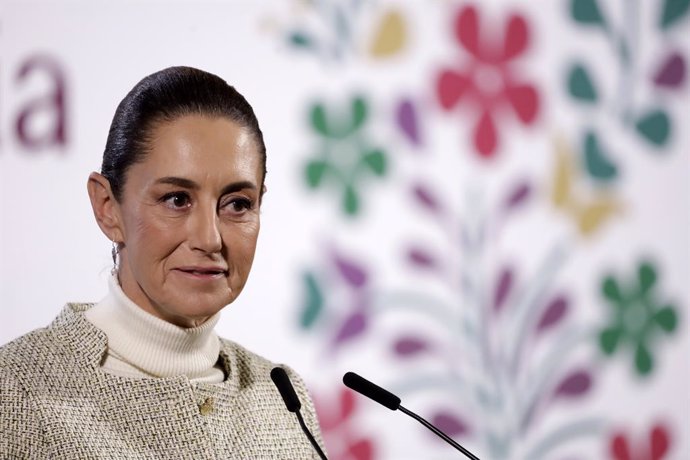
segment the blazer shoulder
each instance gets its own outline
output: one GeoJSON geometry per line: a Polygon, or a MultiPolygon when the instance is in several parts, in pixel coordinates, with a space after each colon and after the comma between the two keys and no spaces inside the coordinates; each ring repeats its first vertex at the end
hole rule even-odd
{"type": "Polygon", "coordinates": [[[48,348],[45,344],[50,340],[47,328],[40,328],[25,334],[0,347],[0,370],[4,371],[21,365],[31,366],[35,365],[40,358],[45,355],[48,348]]]}

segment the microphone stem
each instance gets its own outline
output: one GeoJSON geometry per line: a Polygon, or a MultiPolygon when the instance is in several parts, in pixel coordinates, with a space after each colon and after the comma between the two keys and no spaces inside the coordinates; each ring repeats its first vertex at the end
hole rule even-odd
{"type": "Polygon", "coordinates": [[[322,460],[328,460],[324,453],[307,427],[299,410],[298,409],[295,413],[299,422],[300,426],[312,445],[322,460]]]}
{"type": "Polygon", "coordinates": [[[453,446],[455,448],[463,453],[464,455],[473,460],[481,460],[456,442],[454,440],[420,416],[400,405],[398,408],[404,413],[408,415],[418,421],[437,435],[453,446]]]}

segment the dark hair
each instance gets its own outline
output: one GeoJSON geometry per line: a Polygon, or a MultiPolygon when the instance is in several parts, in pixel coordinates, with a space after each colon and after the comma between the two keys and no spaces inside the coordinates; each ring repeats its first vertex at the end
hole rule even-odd
{"type": "Polygon", "coordinates": [[[227,118],[250,130],[255,138],[263,166],[262,183],[266,173],[266,150],[262,133],[252,107],[240,93],[218,76],[201,70],[189,67],[169,67],[148,76],[139,81],[118,105],[111,124],[103,156],[101,174],[109,180],[115,198],[120,202],[128,168],[137,162],[142,161],[148,149],[152,130],[158,122],[172,121],[184,115],[196,114],[227,118]]]}

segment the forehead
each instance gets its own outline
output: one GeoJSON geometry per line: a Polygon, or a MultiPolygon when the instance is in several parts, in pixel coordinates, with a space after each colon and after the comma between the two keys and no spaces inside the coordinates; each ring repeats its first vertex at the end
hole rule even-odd
{"type": "Polygon", "coordinates": [[[255,139],[251,130],[223,117],[212,117],[200,115],[186,115],[170,121],[162,121],[153,126],[150,134],[147,151],[142,162],[134,165],[131,172],[136,174],[135,168],[141,171],[148,177],[179,176],[201,181],[214,180],[250,180],[258,184],[262,170],[260,154],[255,139]]]}

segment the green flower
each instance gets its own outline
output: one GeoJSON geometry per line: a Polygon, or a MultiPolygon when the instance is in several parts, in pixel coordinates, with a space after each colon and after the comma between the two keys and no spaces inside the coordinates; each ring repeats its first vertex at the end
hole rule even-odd
{"type": "Polygon", "coordinates": [[[670,304],[659,305],[654,294],[654,289],[657,279],[657,274],[655,268],[651,263],[645,262],[639,264],[637,278],[627,290],[621,289],[621,283],[611,276],[607,276],[602,283],[602,294],[613,309],[610,324],[599,333],[599,346],[606,355],[611,355],[619,348],[626,345],[631,347],[634,353],[634,362],[635,368],[639,375],[646,376],[652,372],[654,365],[654,360],[652,352],[652,344],[664,336],[660,333],[669,334],[676,329],[678,320],[675,307],[670,304]]]}
{"type": "Polygon", "coordinates": [[[354,216],[360,211],[361,203],[360,183],[368,176],[383,177],[387,170],[387,160],[385,152],[381,149],[370,145],[363,130],[368,118],[368,109],[366,101],[358,96],[351,99],[351,109],[345,113],[328,113],[323,105],[317,103],[312,107],[310,115],[311,126],[321,139],[318,157],[307,162],[305,169],[305,179],[308,186],[313,189],[328,185],[335,187],[340,196],[342,209],[347,215],[354,216]]]}

